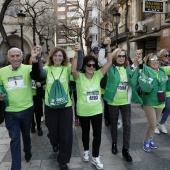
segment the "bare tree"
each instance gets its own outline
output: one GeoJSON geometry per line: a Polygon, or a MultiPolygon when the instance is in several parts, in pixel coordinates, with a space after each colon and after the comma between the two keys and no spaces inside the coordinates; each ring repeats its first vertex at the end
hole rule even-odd
{"type": "MultiPolygon", "coordinates": [[[[40,0],[33,1],[23,0],[25,1],[21,4],[24,9],[25,13],[26,13],[28,18],[30,18],[29,23],[32,28],[33,32],[33,44],[36,45],[36,32],[39,36],[39,38],[40,40],[42,36],[39,30],[39,29],[41,25],[36,22],[42,20],[39,18],[43,18],[42,16],[46,15],[51,8],[52,10],[52,1],[40,0]]],[[[44,25],[48,25],[48,22],[44,22],[44,25]]]]}
{"type": "Polygon", "coordinates": [[[7,50],[10,48],[10,44],[6,33],[3,25],[3,21],[4,19],[5,13],[9,5],[12,1],[13,0],[6,0],[3,4],[0,14],[0,31],[3,38],[3,41],[5,45],[7,50]]]}

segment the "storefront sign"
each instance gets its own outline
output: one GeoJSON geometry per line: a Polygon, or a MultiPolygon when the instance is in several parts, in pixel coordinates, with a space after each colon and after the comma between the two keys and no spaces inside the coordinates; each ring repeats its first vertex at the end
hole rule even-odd
{"type": "Polygon", "coordinates": [[[158,13],[165,13],[165,2],[160,0],[143,0],[143,12],[158,13]]]}

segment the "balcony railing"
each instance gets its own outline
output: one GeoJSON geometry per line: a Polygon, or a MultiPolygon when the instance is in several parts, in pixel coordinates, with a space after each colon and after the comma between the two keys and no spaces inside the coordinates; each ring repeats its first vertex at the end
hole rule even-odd
{"type": "Polygon", "coordinates": [[[108,5],[108,10],[109,12],[117,8],[119,5],[117,2],[117,0],[112,0],[108,5]]]}

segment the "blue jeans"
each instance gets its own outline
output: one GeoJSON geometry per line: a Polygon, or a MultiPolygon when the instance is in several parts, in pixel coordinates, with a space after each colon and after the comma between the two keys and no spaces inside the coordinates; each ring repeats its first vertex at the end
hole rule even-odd
{"type": "Polygon", "coordinates": [[[166,107],[165,110],[162,115],[161,121],[158,123],[163,124],[166,122],[166,121],[170,113],[170,97],[166,97],[166,101],[165,106],[166,107]]]}
{"type": "Polygon", "coordinates": [[[20,133],[22,133],[22,136],[24,149],[23,149],[25,153],[29,153],[31,150],[31,143],[30,134],[30,130],[32,119],[33,111],[33,107],[31,107],[27,109],[19,112],[6,112],[5,119],[6,127],[8,131],[9,135],[9,136],[11,139],[10,146],[11,150],[12,162],[11,170],[21,170],[21,146],[20,133]]]}

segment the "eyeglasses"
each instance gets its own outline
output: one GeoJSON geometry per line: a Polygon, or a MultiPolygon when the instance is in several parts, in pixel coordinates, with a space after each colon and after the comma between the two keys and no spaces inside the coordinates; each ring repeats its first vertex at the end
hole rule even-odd
{"type": "Polygon", "coordinates": [[[168,55],[169,54],[165,54],[164,57],[170,57],[170,54],[168,55]]]}
{"type": "Polygon", "coordinates": [[[118,55],[118,58],[125,58],[127,56],[125,55],[118,55]]]}
{"type": "Polygon", "coordinates": [[[154,61],[159,61],[159,58],[150,58],[152,59],[148,59],[153,62],[154,61]]]}
{"type": "Polygon", "coordinates": [[[87,67],[91,67],[95,68],[96,66],[96,64],[92,64],[88,63],[86,65],[87,67]]]}

